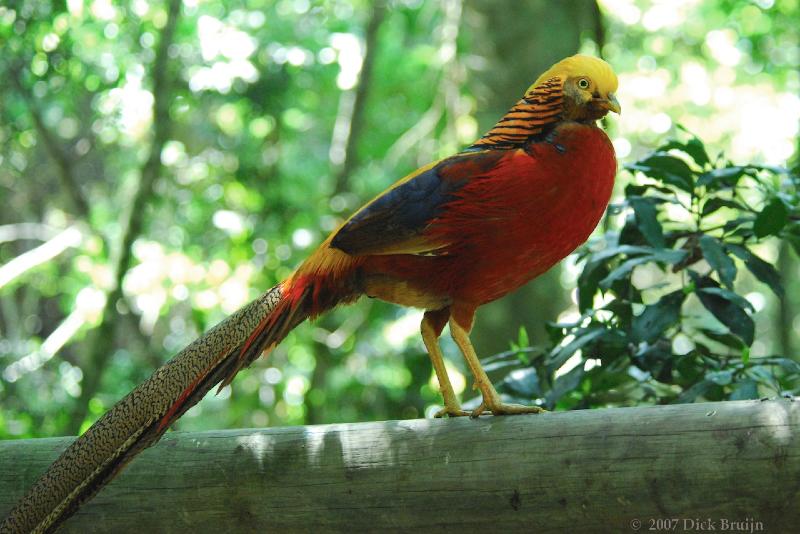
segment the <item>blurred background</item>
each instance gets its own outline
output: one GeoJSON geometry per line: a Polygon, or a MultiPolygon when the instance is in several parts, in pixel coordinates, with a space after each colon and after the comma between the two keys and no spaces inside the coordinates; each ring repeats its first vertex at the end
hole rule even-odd
{"type": "MultiPolygon", "coordinates": [[[[0,439],[74,434],[82,430],[174,353],[215,323],[286,276],[351,210],[418,166],[457,151],[490,127],[549,64],[576,52],[602,55],[618,72],[623,113],[606,124],[622,164],[636,160],[684,127],[704,140],[710,153],[738,162],[785,165],[797,157],[800,116],[800,2],[796,0],[566,0],[562,1],[246,0],[235,2],[182,0],[12,0],[0,6],[0,250],[0,439]]],[[[366,299],[297,329],[266,359],[259,360],[217,396],[209,395],[176,424],[182,430],[412,418],[429,415],[441,400],[418,331],[421,313],[366,299]]],[[[576,261],[572,259],[509,297],[482,308],[472,337],[480,355],[489,356],[524,340],[535,346],[545,336],[543,323],[575,316],[576,261]]],[[[746,296],[756,309],[757,332],[753,356],[780,353],[797,357],[800,297],[798,259],[787,243],[772,239],[757,250],[784,275],[787,296],[782,302],[755,284],[746,296]]],[[[443,346],[457,391],[474,397],[455,346],[444,336],[443,346]]],[[[624,171],[618,181],[618,194],[633,177],[624,171]]]]}

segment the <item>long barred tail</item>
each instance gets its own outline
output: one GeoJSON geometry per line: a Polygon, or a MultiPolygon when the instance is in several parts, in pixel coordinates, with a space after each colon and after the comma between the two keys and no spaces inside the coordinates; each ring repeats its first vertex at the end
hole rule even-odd
{"type": "Polygon", "coordinates": [[[315,311],[310,301],[310,291],[305,288],[287,288],[277,285],[232,315],[185,348],[113,407],[69,446],[19,501],[0,525],[0,532],[52,532],[84,503],[90,499],[142,450],[157,442],[168,426],[199,401],[217,384],[227,385],[241,369],[249,365],[266,349],[273,347],[291,330],[315,311]]]}

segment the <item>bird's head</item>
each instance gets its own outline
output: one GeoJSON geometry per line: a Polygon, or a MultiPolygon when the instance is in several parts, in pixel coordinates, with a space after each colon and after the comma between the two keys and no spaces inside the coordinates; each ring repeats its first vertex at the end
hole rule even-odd
{"type": "Polygon", "coordinates": [[[618,86],[617,77],[612,68],[607,62],[595,57],[578,54],[567,58],[558,62],[540,76],[528,91],[532,91],[539,85],[555,78],[559,78],[563,83],[563,110],[561,115],[562,119],[578,121],[594,121],[603,117],[610,111],[621,113],[620,105],[615,96],[618,86]]]}

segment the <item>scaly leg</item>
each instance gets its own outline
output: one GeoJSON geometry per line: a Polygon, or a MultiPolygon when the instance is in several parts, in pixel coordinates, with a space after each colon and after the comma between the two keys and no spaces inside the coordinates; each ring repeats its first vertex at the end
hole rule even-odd
{"type": "Polygon", "coordinates": [[[469,338],[468,332],[452,318],[449,322],[451,335],[462,353],[475,378],[475,385],[481,392],[483,399],[482,404],[472,412],[471,416],[476,417],[482,414],[487,409],[494,415],[533,413],[540,413],[546,410],[536,406],[528,406],[503,403],[482,367],[469,338]]]}
{"type": "Polygon", "coordinates": [[[444,362],[441,350],[438,344],[438,339],[441,333],[441,327],[437,328],[435,312],[426,312],[421,323],[421,330],[422,338],[427,350],[437,377],[439,384],[439,388],[444,400],[444,408],[435,414],[437,418],[446,415],[453,417],[470,415],[471,413],[462,409],[452,387],[444,362]]]}

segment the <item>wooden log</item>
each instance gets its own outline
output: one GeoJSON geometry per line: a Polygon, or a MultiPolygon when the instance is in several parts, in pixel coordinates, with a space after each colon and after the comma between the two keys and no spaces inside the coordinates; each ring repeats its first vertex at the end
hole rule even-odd
{"type": "MultiPolygon", "coordinates": [[[[63,532],[171,532],[426,531],[559,533],[570,532],[696,531],[713,524],[716,531],[797,532],[800,524],[800,402],[781,399],[547,413],[541,415],[401,421],[190,433],[169,433],[155,446],[143,453],[115,480],[65,524],[63,532]]],[[[0,441],[0,513],[4,513],[56,456],[71,442],[72,438],[0,441]]]]}

